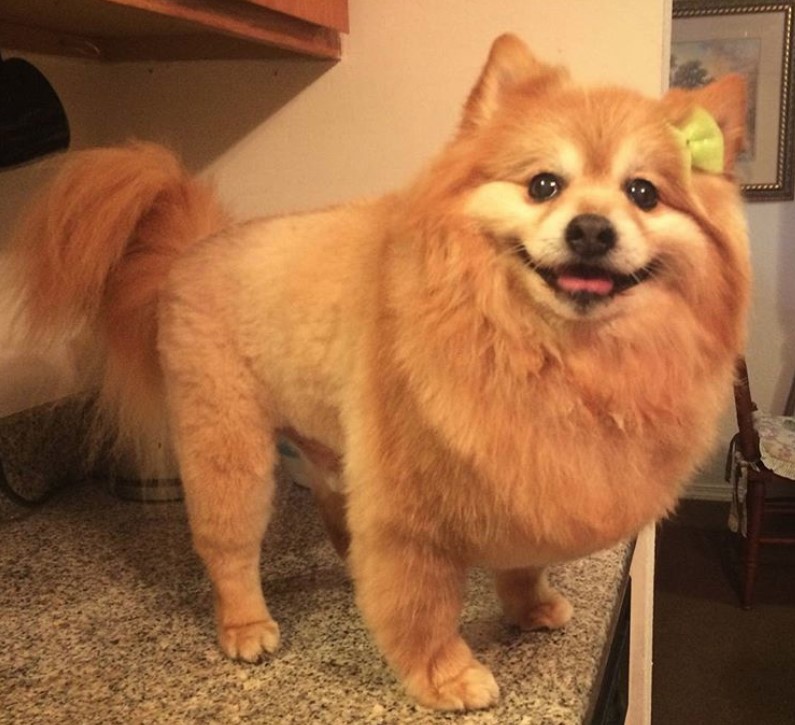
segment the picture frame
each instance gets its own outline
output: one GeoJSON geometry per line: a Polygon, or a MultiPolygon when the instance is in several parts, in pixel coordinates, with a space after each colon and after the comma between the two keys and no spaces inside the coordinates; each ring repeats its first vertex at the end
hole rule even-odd
{"type": "Polygon", "coordinates": [[[795,14],[795,0],[764,2],[750,0],[674,0],[671,47],[670,87],[698,87],[723,74],[738,72],[747,78],[749,100],[746,149],[738,159],[737,172],[745,198],[752,201],[793,200],[793,136],[795,121],[793,109],[793,18],[795,14]]]}

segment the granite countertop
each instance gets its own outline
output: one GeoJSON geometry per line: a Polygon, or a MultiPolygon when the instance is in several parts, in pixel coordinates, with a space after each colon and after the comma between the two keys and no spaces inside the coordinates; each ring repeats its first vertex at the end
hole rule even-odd
{"type": "Polygon", "coordinates": [[[551,570],[551,581],[575,604],[575,618],[563,631],[523,633],[503,625],[488,575],[474,572],[461,628],[478,656],[491,666],[503,692],[500,704],[488,712],[436,715],[409,702],[370,642],[354,604],[352,588],[344,567],[328,543],[306,490],[286,480],[281,483],[276,515],[265,542],[263,573],[270,609],[281,625],[282,649],[262,665],[237,664],[222,657],[215,644],[209,583],[192,549],[182,502],[141,504],[119,500],[108,493],[101,481],[86,481],[65,487],[40,508],[23,517],[0,522],[0,723],[304,723],[525,723],[529,725],[581,723],[592,706],[613,620],[627,574],[630,549],[627,544],[551,570]]]}

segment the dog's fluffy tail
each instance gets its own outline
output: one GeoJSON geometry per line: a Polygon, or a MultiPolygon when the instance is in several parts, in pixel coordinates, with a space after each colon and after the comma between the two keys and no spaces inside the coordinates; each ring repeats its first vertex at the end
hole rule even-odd
{"type": "Polygon", "coordinates": [[[98,392],[92,451],[109,442],[124,457],[130,456],[143,476],[157,475],[169,458],[162,378],[157,353],[157,300],[171,265],[188,246],[222,228],[229,220],[209,186],[190,176],[171,152],[157,145],[134,142],[121,147],[88,150],[71,154],[47,189],[24,218],[12,242],[11,257],[19,283],[20,321],[34,338],[43,343],[63,337],[65,331],[85,330],[98,353],[98,392]]]}

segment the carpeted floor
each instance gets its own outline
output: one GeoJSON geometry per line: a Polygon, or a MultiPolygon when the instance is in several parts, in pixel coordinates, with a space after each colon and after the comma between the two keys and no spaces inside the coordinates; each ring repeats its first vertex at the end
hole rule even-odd
{"type": "Polygon", "coordinates": [[[658,528],[654,631],[653,704],[652,725],[720,725],[727,724],[795,725],[795,547],[767,547],[757,585],[753,610],[741,610],[735,590],[737,553],[725,524],[728,504],[686,500],[677,516],[658,528]]]}

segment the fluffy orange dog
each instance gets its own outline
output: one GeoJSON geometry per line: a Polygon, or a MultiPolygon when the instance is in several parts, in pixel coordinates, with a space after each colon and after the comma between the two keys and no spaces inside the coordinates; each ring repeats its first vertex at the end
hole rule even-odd
{"type": "Polygon", "coordinates": [[[708,452],[743,340],[749,280],[745,226],[731,169],[743,137],[744,89],[738,77],[693,93],[674,91],[658,102],[618,88],[582,89],[563,70],[538,62],[514,36],[499,37],[465,107],[459,131],[434,162],[407,189],[384,198],[303,215],[231,224],[208,188],[188,176],[169,152],[145,143],[75,154],[17,236],[23,299],[33,329],[54,331],[81,320],[97,333],[105,352],[99,411],[122,449],[135,449],[144,463],[168,430],[179,462],[194,540],[214,586],[219,643],[228,656],[254,661],[277,647],[280,633],[266,606],[260,582],[260,546],[271,508],[277,434],[290,434],[319,468],[316,490],[340,550],[347,550],[361,610],[377,644],[411,695],[433,709],[485,708],[497,700],[499,686],[457,633],[465,573],[472,565],[492,569],[506,616],[523,627],[560,627],[571,617],[571,605],[546,582],[545,566],[611,545],[672,510],[685,480],[708,452]],[[714,124],[709,172],[698,161],[700,139],[684,140],[695,116],[714,124]]]}

